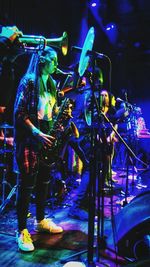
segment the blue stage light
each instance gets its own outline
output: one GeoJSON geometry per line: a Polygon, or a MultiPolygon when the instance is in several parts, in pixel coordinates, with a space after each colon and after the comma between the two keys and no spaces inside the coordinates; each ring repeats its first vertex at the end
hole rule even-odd
{"type": "Polygon", "coordinates": [[[98,0],[94,0],[96,1],[92,0],[90,4],[92,8],[93,7],[94,8],[99,6],[100,5],[100,1],[98,0]]]}

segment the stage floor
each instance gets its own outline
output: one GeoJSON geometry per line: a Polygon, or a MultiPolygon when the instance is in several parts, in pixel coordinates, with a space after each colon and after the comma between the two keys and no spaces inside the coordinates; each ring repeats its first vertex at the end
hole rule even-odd
{"type": "MultiPolygon", "coordinates": [[[[8,266],[43,267],[56,267],[60,267],[64,266],[65,262],[70,262],[74,261],[79,262],[84,262],[87,266],[88,236],[89,238],[88,227],[88,221],[85,221],[72,218],[68,215],[69,210],[72,205],[72,200],[76,193],[79,180],[75,185],[70,186],[61,196],[57,196],[52,206],[52,197],[47,201],[46,208],[46,216],[51,218],[63,227],[64,233],[52,235],[44,234],[37,234],[33,229],[33,225],[35,218],[35,211],[34,196],[30,205],[28,223],[28,227],[33,239],[35,247],[35,252],[25,253],[18,251],[18,250],[15,238],[15,232],[17,228],[17,223],[15,205],[15,194],[3,210],[0,215],[0,266],[8,266]],[[82,252],[78,256],[74,255],[79,252],[82,252]],[[68,258],[73,255],[75,257],[68,258]]],[[[97,249],[94,249],[94,266],[109,266],[113,267],[128,266],[150,266],[150,262],[144,263],[143,259],[137,261],[140,265],[135,265],[136,261],[135,258],[126,259],[123,255],[119,255],[118,248],[115,247],[114,242],[114,222],[118,223],[118,221],[113,219],[118,215],[121,215],[124,210],[129,208],[129,214],[132,214],[130,205],[135,198],[149,194],[150,186],[149,171],[138,170],[137,173],[133,170],[129,170],[129,175],[127,176],[126,170],[120,170],[116,169],[116,175],[112,176],[118,181],[115,185],[114,189],[110,191],[108,189],[104,191],[104,234],[106,237],[106,243],[108,248],[99,250],[99,259],[97,265],[96,253],[97,249]],[[127,179],[128,177],[128,188],[127,185],[127,179]],[[116,251],[115,254],[112,250],[116,251]]],[[[122,221],[123,229],[125,224],[129,224],[128,219],[126,214],[123,218],[118,218],[122,221]]],[[[135,224],[139,225],[141,222],[136,221],[140,219],[133,215],[135,224]]],[[[95,230],[95,244],[97,244],[97,235],[95,230]]],[[[69,267],[72,267],[71,262],[69,267]]],[[[99,218],[101,223],[103,221],[99,218]]],[[[133,221],[129,223],[132,225],[133,221]]]]}

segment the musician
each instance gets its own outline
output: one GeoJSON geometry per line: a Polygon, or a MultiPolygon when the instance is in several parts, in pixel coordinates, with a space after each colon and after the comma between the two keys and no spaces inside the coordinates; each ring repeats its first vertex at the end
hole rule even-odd
{"type": "MultiPolygon", "coordinates": [[[[7,108],[9,104],[9,102],[11,98],[12,93],[14,84],[14,72],[13,63],[19,54],[19,51],[14,49],[15,45],[15,41],[17,37],[22,36],[22,32],[15,26],[4,26],[0,25],[0,96],[1,94],[0,101],[0,124],[2,124],[8,120],[8,112],[7,108]]],[[[3,129],[0,129],[0,144],[3,144],[4,138],[4,133],[3,129]]],[[[7,137],[6,139],[6,143],[11,146],[13,146],[13,137],[7,137]]]]}
{"type": "MultiPolygon", "coordinates": [[[[17,234],[18,247],[23,251],[34,251],[34,245],[27,229],[27,216],[31,193],[35,186],[36,208],[36,213],[35,230],[39,232],[46,232],[54,234],[63,232],[62,227],[57,225],[51,220],[45,218],[44,209],[49,183],[50,171],[49,167],[45,165],[43,161],[40,160],[40,154],[41,150],[51,148],[52,148],[56,138],[48,134],[49,131],[53,123],[53,119],[59,111],[59,108],[57,104],[56,83],[52,76],[57,69],[58,61],[56,51],[50,47],[46,47],[43,51],[33,54],[26,73],[21,80],[19,84],[14,107],[14,118],[16,158],[20,174],[20,178],[21,180],[18,195],[17,206],[18,228],[18,236],[17,234]]],[[[71,105],[64,111],[70,118],[71,114],[72,106],[71,105]]]]}
{"type": "Polygon", "coordinates": [[[114,130],[112,129],[111,125],[111,123],[116,131],[118,129],[116,114],[117,113],[115,109],[116,101],[116,100],[113,94],[110,93],[106,90],[102,90],[100,96],[101,94],[102,100],[102,113],[108,118],[110,122],[107,122],[104,116],[103,121],[104,130],[103,128],[102,130],[102,138],[100,138],[100,142],[102,142],[102,160],[104,164],[103,165],[103,173],[105,182],[105,186],[107,187],[111,186],[111,182],[113,182],[114,183],[118,181],[112,178],[112,162],[114,154],[114,142],[117,141],[117,138],[114,130]]]}
{"type": "MultiPolygon", "coordinates": [[[[97,111],[94,111],[94,125],[98,131],[97,135],[98,139],[97,148],[100,147],[99,152],[100,151],[98,160],[100,167],[102,171],[102,175],[101,179],[104,179],[104,187],[110,187],[118,181],[112,178],[112,162],[114,151],[114,143],[117,139],[115,132],[112,128],[110,124],[105,120],[102,115],[100,121],[99,120],[97,111]],[[96,126],[96,122],[99,126],[99,130],[96,126]]],[[[88,206],[88,200],[87,202],[88,197],[89,183],[89,173],[87,169],[83,175],[72,206],[69,211],[69,216],[79,219],[84,220],[88,220],[88,214],[87,210],[88,206]]],[[[114,129],[118,130],[117,129],[117,124],[120,116],[121,117],[123,110],[120,111],[115,109],[116,100],[114,96],[103,88],[100,94],[101,104],[101,110],[108,118],[113,125],[114,129]]],[[[86,149],[90,147],[90,137],[87,146],[86,144],[86,149]]]]}

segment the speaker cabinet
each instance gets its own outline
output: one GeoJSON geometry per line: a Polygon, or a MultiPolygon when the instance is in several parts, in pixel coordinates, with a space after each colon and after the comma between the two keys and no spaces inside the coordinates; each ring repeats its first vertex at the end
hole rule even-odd
{"type": "MultiPolygon", "coordinates": [[[[137,259],[144,258],[150,258],[150,191],[147,191],[137,196],[128,204],[124,207],[122,209],[114,218],[116,230],[116,235],[115,239],[117,244],[118,250],[118,254],[122,256],[128,257],[139,258],[137,259]]],[[[111,237],[108,238],[112,238],[112,235],[111,237]]]]}

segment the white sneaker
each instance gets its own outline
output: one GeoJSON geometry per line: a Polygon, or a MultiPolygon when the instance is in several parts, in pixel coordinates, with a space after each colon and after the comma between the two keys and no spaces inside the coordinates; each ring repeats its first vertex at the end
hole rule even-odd
{"type": "Polygon", "coordinates": [[[35,222],[35,231],[40,232],[46,232],[55,234],[60,233],[64,232],[63,231],[63,228],[61,226],[57,226],[51,219],[43,219],[43,220],[39,222],[40,223],[35,222]]]}
{"type": "Polygon", "coordinates": [[[33,242],[31,238],[31,236],[28,231],[29,230],[25,229],[20,232],[22,233],[17,233],[16,240],[18,244],[18,248],[23,251],[29,252],[34,250],[34,247],[33,242]]]}

